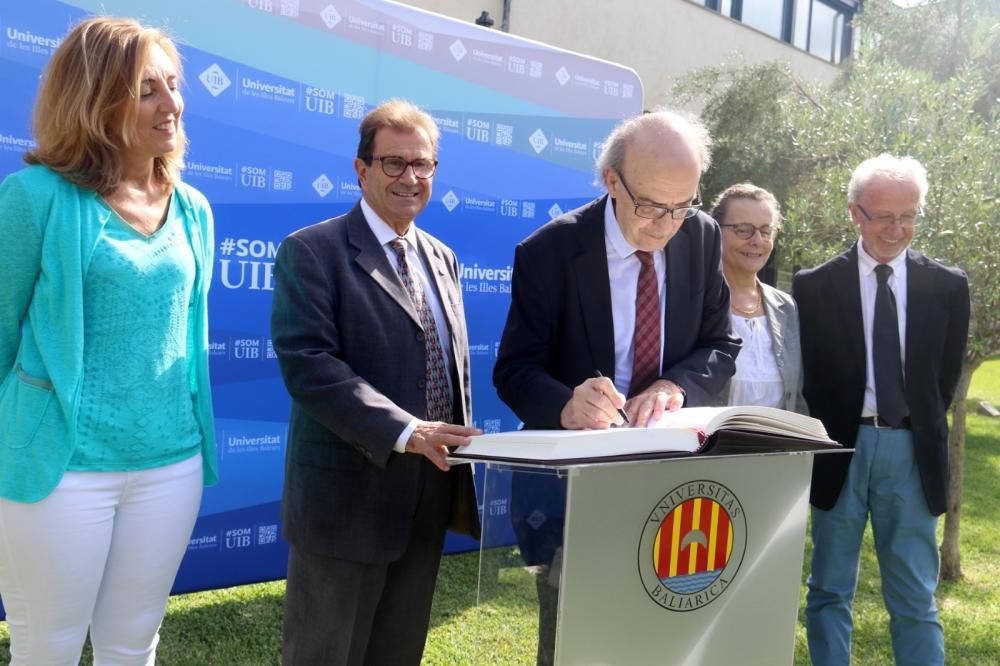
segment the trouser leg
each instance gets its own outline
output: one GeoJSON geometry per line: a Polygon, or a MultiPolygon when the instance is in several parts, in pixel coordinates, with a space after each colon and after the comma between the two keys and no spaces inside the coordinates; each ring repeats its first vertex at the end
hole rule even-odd
{"type": "Polygon", "coordinates": [[[127,473],[127,480],[117,507],[110,550],[92,619],[91,634],[95,666],[153,666],[158,633],[169,594],[188,543],[199,510],[203,487],[202,459],[200,454],[183,461],[162,467],[127,473]]]}
{"type": "Polygon", "coordinates": [[[850,664],[853,600],[857,584],[861,546],[868,513],[868,478],[874,442],[874,428],[862,427],[859,432],[847,477],[836,504],[829,511],[813,508],[811,530],[813,545],[811,568],[807,583],[806,620],[807,638],[812,661],[817,666],[846,666],[850,664]]]}
{"type": "Polygon", "coordinates": [[[937,519],[928,510],[913,452],[912,433],[904,430],[881,430],[879,434],[878,448],[872,472],[871,493],[871,516],[875,545],[881,574],[883,599],[890,616],[890,629],[896,665],[940,665],[944,663],[944,639],[934,595],[938,581],[939,563],[936,534],[937,519]]]}
{"type": "Polygon", "coordinates": [[[338,559],[305,551],[293,545],[290,551],[284,615],[282,655],[284,666],[418,666],[426,639],[436,577],[449,514],[452,479],[428,462],[421,497],[416,510],[410,543],[400,560],[386,564],[372,564],[338,559]]]}
{"type": "Polygon", "coordinates": [[[116,504],[125,475],[119,474],[68,472],[52,493],[39,502],[29,504],[0,499],[0,590],[7,614],[12,666],[69,666],[78,664],[100,587],[111,542],[116,504]]]}

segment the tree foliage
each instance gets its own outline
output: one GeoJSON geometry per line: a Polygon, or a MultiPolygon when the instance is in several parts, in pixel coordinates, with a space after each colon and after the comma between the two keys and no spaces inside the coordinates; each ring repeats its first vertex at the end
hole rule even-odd
{"type": "Polygon", "coordinates": [[[914,243],[922,252],[969,272],[973,293],[973,321],[968,358],[975,365],[1000,351],[1000,103],[1000,13],[996,12],[998,0],[945,0],[905,10],[886,0],[869,0],[854,24],[862,36],[858,50],[832,85],[825,87],[799,80],[783,63],[701,69],[677,86],[682,98],[704,97],[703,117],[715,138],[714,163],[703,184],[707,200],[732,183],[749,180],[774,192],[782,203],[785,220],[778,260],[786,270],[815,265],[846,248],[857,237],[846,209],[846,187],[852,171],[863,160],[883,152],[916,157],[928,169],[931,187],[914,243]]]}
{"type": "Polygon", "coordinates": [[[847,213],[846,188],[853,169],[865,159],[883,152],[916,157],[928,169],[930,188],[924,213],[916,229],[914,246],[935,259],[967,270],[971,285],[972,313],[968,351],[956,398],[954,420],[949,442],[951,477],[942,556],[942,578],[961,577],[958,543],[964,467],[965,401],[972,372],[988,357],[1000,353],[1000,0],[940,0],[904,10],[888,0],[869,0],[853,24],[861,36],[855,53],[832,85],[821,86],[800,81],[784,63],[712,68],[695,71],[677,87],[682,99],[704,98],[703,116],[716,141],[715,161],[703,184],[707,200],[732,183],[749,180],[774,192],[783,205],[784,229],[776,253],[779,264],[788,271],[815,265],[839,253],[858,237],[847,213]]]}

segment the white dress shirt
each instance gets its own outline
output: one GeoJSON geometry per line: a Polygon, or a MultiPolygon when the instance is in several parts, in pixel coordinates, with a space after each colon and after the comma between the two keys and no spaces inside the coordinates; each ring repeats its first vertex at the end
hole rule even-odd
{"type": "MultiPolygon", "coordinates": [[[[872,351],[872,338],[877,282],[875,271],[878,262],[867,253],[860,238],[857,242],[858,266],[860,283],[862,315],[866,350],[866,384],[864,402],[861,417],[876,416],[878,412],[875,389],[874,370],[872,351]]],[[[887,264],[894,270],[888,279],[888,284],[895,298],[897,312],[900,343],[901,361],[905,369],[906,310],[907,304],[907,281],[906,248],[887,264]]]]}
{"type": "MultiPolygon", "coordinates": [[[[419,282],[423,295],[431,310],[437,330],[443,354],[449,392],[453,390],[451,383],[452,360],[451,355],[451,337],[447,322],[435,284],[432,280],[424,258],[418,250],[415,223],[411,224],[405,235],[399,236],[362,198],[361,207],[367,223],[378,241],[382,246],[390,265],[398,272],[398,257],[395,250],[390,246],[390,242],[400,237],[405,241],[407,260],[413,277],[419,282]]],[[[420,419],[413,419],[397,438],[394,449],[399,452],[404,452],[406,443],[420,419]]]]}
{"type": "MultiPolygon", "coordinates": [[[[633,343],[635,328],[635,307],[637,287],[641,263],[635,255],[636,250],[626,241],[615,215],[612,198],[608,197],[605,210],[605,243],[610,282],[612,310],[614,330],[615,361],[614,382],[616,389],[624,395],[628,395],[632,375],[634,354],[633,343]]],[[[662,251],[652,253],[657,280],[660,308],[660,371],[661,375],[664,344],[664,329],[666,297],[665,268],[665,255],[662,251]]]]}

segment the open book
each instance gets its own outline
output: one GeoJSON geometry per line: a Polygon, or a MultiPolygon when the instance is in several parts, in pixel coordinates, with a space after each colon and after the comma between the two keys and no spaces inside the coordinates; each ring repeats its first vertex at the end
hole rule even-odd
{"type": "Polygon", "coordinates": [[[830,440],[821,422],[814,418],[775,408],[751,406],[685,408],[665,414],[656,424],[646,428],[614,428],[607,430],[525,430],[474,436],[470,445],[453,453],[453,457],[519,462],[574,462],[590,460],[671,457],[689,455],[712,455],[817,450],[840,448],[839,444],[830,440]]]}

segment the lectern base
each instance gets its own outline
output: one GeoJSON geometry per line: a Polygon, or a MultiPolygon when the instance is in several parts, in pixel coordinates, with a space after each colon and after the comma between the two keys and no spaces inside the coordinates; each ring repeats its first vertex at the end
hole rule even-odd
{"type": "MultiPolygon", "coordinates": [[[[541,598],[543,620],[540,627],[532,621],[507,622],[489,618],[488,628],[469,626],[470,631],[489,631],[478,643],[484,653],[473,656],[473,663],[496,663],[498,646],[517,645],[534,655],[542,635],[539,663],[570,665],[758,664],[765,666],[792,664],[813,452],[796,452],[564,466],[555,468],[491,463],[485,465],[484,531],[478,599],[497,613],[500,599],[541,598]],[[555,650],[545,647],[546,631],[551,631],[555,650]],[[510,506],[494,500],[510,491],[510,506]],[[544,621],[549,609],[554,613],[553,627],[544,621]],[[520,547],[498,546],[510,542],[513,533],[520,547]]],[[[518,612],[510,616],[536,618],[535,613],[518,612]]]]}

